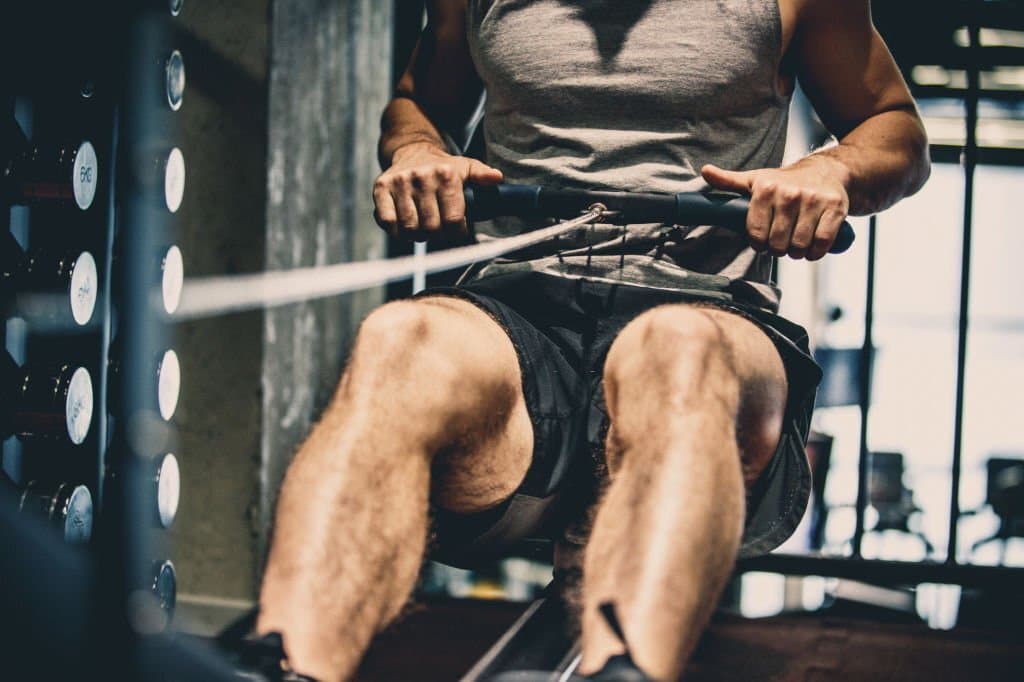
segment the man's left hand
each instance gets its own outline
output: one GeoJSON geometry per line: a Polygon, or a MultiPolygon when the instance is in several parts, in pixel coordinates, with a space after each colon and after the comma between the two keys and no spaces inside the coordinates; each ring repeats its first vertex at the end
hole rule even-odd
{"type": "Polygon", "coordinates": [[[747,222],[747,230],[751,245],[756,251],[766,251],[775,256],[789,256],[795,259],[818,260],[827,254],[849,210],[849,197],[842,178],[846,169],[841,162],[821,154],[815,154],[783,169],[763,169],[741,172],[724,170],[712,165],[705,165],[700,172],[713,188],[747,194],[751,196],[747,222]]]}

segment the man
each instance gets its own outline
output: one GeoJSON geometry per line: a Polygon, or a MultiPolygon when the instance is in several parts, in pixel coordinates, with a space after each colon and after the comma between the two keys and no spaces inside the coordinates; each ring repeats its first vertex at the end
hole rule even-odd
{"type": "MultiPolygon", "coordinates": [[[[352,674],[370,639],[400,613],[414,585],[434,522],[438,552],[467,561],[562,518],[581,517],[563,547],[586,544],[582,570],[580,675],[596,679],[675,679],[680,675],[738,555],[768,552],[792,532],[806,504],[810,481],[802,448],[819,371],[808,356],[804,331],[775,315],[779,298],[770,276],[773,257],[821,259],[846,215],[874,213],[919,189],[929,174],[926,139],[911,96],[871,20],[867,0],[433,0],[420,44],[385,113],[379,151],[384,171],[374,186],[378,222],[393,235],[421,239],[466,232],[462,185],[508,182],[631,191],[678,192],[717,188],[751,195],[747,235],[738,237],[714,228],[665,225],[601,226],[487,265],[466,285],[384,305],[365,320],[336,395],[298,454],[285,480],[260,605],[259,632],[280,632],[291,669],[327,681],[352,674]],[[838,144],[779,170],[790,92],[797,77],[838,144]],[[487,163],[449,155],[441,132],[466,116],[482,86],[487,89],[487,163]],[[587,491],[603,491],[588,516],[587,491]]],[[[520,223],[498,221],[476,230],[495,237],[524,229],[520,223]]]]}

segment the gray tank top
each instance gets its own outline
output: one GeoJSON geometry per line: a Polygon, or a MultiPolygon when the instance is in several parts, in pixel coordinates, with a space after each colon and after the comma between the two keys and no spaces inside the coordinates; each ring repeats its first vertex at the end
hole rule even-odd
{"type": "MultiPolygon", "coordinates": [[[[468,39],[473,61],[487,89],[484,130],[488,163],[504,172],[506,182],[569,188],[659,192],[701,191],[709,188],[698,172],[705,162],[735,171],[779,166],[784,151],[789,99],[777,86],[781,47],[781,24],[777,0],[468,0],[468,39]]],[[[692,291],[778,310],[779,292],[771,283],[773,259],[750,250],[745,239],[719,227],[648,224],[626,226],[599,225],[492,262],[475,275],[481,278],[527,269],[562,276],[628,282],[644,286],[692,291]]],[[[508,219],[476,226],[481,240],[504,236],[537,227],[508,219]]]]}

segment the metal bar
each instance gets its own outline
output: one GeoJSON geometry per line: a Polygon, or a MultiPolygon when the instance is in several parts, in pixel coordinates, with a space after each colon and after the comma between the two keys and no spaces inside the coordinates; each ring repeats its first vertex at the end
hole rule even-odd
{"type": "MultiPolygon", "coordinates": [[[[1007,148],[977,147],[975,159],[977,164],[995,166],[1006,166],[1017,167],[1024,166],[1024,148],[1007,148]]],[[[931,145],[930,152],[932,163],[942,163],[957,164],[961,163],[964,147],[959,145],[931,145]]]]}
{"type": "Polygon", "coordinates": [[[927,55],[920,55],[916,61],[940,66],[953,69],[969,69],[973,63],[983,70],[989,70],[1002,66],[1019,66],[1024,65],[1024,49],[1018,47],[1000,46],[978,47],[976,61],[972,55],[971,46],[963,47],[949,47],[927,55]]]}
{"type": "MultiPolygon", "coordinates": [[[[910,84],[911,94],[917,99],[941,98],[946,99],[959,99],[967,95],[968,89],[955,87],[941,86],[926,86],[910,84]]],[[[983,94],[983,99],[1015,104],[1024,101],[1024,90],[1016,89],[984,89],[983,94]]]]}
{"type": "Polygon", "coordinates": [[[792,575],[810,575],[854,579],[868,583],[882,585],[931,583],[952,584],[975,588],[983,588],[990,591],[1001,590],[1017,593],[1024,593],[1024,568],[954,564],[939,562],[906,562],[778,554],[770,554],[764,556],[742,560],[737,565],[737,572],[761,571],[792,575]]]}
{"type": "MultiPolygon", "coordinates": [[[[418,268],[413,272],[412,291],[413,294],[418,293],[426,288],[426,278],[427,272],[420,261],[418,268]]],[[[427,244],[424,242],[417,242],[414,246],[414,256],[421,259],[427,255],[427,244]]]]}
{"type": "Polygon", "coordinates": [[[556,597],[546,597],[537,600],[461,679],[460,682],[474,682],[478,680],[491,679],[499,674],[516,671],[539,670],[553,671],[550,676],[552,681],[557,680],[563,666],[572,666],[575,660],[576,642],[570,635],[568,625],[570,617],[567,605],[556,597]]]}
{"type": "Polygon", "coordinates": [[[139,680],[151,679],[147,646],[165,621],[158,602],[151,593],[153,559],[164,554],[147,522],[156,503],[154,487],[147,482],[152,460],[170,436],[160,415],[144,407],[155,389],[156,375],[150,371],[150,361],[163,346],[164,328],[156,322],[149,284],[160,279],[152,255],[165,240],[169,212],[163,209],[163,183],[152,182],[150,171],[155,150],[161,148],[166,129],[159,119],[152,90],[150,66],[163,36],[160,12],[127,1],[119,3],[113,35],[119,36],[118,62],[123,65],[119,86],[119,172],[115,182],[117,214],[117,238],[121,256],[114,265],[116,281],[122,283],[111,293],[118,324],[117,336],[121,351],[121,371],[116,379],[121,398],[113,409],[115,424],[107,456],[118,476],[106,486],[100,561],[100,579],[104,589],[100,626],[105,634],[103,656],[110,662],[110,678],[139,680]]]}
{"type": "MultiPolygon", "coordinates": [[[[979,87],[979,70],[974,62],[968,70],[968,91],[964,101],[966,120],[966,143],[963,155],[964,177],[964,205],[960,293],[958,319],[956,390],[955,407],[952,468],[951,475],[949,515],[949,529],[946,562],[955,564],[957,560],[958,523],[960,515],[959,495],[962,461],[964,398],[969,309],[969,296],[974,193],[974,177],[977,160],[977,130],[979,87]]],[[[979,26],[973,19],[968,26],[969,50],[976,50],[979,43],[979,26]]]]}
{"type": "Polygon", "coordinates": [[[867,439],[868,429],[868,416],[870,408],[871,380],[873,352],[873,336],[877,217],[872,215],[869,220],[867,267],[867,283],[865,299],[864,336],[860,354],[859,395],[860,424],[859,433],[859,451],[856,508],[856,522],[853,540],[853,557],[860,557],[864,532],[864,513],[867,505],[868,493],[868,461],[869,455],[867,439]]]}
{"type": "MultiPolygon", "coordinates": [[[[107,210],[106,222],[105,263],[99,312],[101,360],[98,387],[98,405],[108,405],[109,381],[109,374],[106,370],[106,360],[109,356],[113,331],[112,326],[113,309],[111,303],[113,274],[112,270],[116,224],[115,179],[117,175],[117,164],[119,140],[118,132],[120,109],[114,104],[110,112],[110,141],[107,147],[108,171],[106,176],[107,210]]],[[[107,434],[110,427],[107,410],[103,409],[94,412],[94,417],[97,421],[98,451],[96,467],[95,506],[98,516],[102,518],[107,466],[107,449],[109,441],[107,434]]]]}
{"type": "Polygon", "coordinates": [[[534,601],[520,616],[513,624],[470,670],[461,678],[460,682],[470,682],[480,677],[495,661],[502,653],[509,644],[526,626],[545,602],[545,597],[534,601]]]}

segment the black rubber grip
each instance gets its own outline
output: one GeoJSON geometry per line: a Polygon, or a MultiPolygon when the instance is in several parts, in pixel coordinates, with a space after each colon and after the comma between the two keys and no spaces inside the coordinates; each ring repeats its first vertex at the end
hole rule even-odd
{"type": "MultiPolygon", "coordinates": [[[[503,184],[489,187],[468,186],[464,189],[467,211],[467,219],[470,223],[500,216],[511,216],[529,219],[542,219],[546,218],[569,219],[577,217],[595,203],[603,204],[610,213],[603,221],[618,224],[656,222],[689,225],[715,225],[745,233],[749,199],[738,194],[724,193],[695,193],[664,194],[551,189],[532,185],[511,185],[503,184]]],[[[849,249],[856,237],[849,223],[844,221],[829,253],[841,253],[849,249]]]]}

